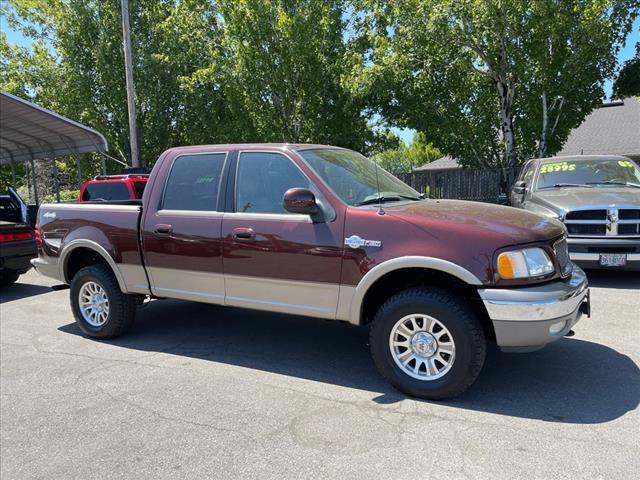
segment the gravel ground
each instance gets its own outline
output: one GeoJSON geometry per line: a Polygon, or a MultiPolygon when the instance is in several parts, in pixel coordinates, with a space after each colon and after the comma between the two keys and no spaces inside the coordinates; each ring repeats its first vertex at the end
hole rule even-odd
{"type": "Polygon", "coordinates": [[[505,354],[490,348],[482,375],[469,391],[453,402],[426,402],[406,398],[387,385],[376,372],[369,358],[366,329],[320,320],[284,316],[168,300],[154,302],[140,310],[133,330],[122,339],[100,342],[84,338],[72,320],[66,291],[51,291],[52,282],[32,271],[0,293],[0,415],[1,473],[2,480],[38,478],[226,478],[446,479],[451,478],[636,478],[640,467],[640,368],[640,275],[590,272],[593,315],[577,324],[575,334],[532,354],[505,354]]]}

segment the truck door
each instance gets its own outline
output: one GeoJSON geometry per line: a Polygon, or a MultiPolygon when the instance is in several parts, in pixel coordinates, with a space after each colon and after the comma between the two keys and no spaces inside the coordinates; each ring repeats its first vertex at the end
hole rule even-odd
{"type": "Polygon", "coordinates": [[[222,241],[221,237],[222,213],[220,206],[224,203],[220,200],[224,166],[229,152],[212,152],[208,153],[186,153],[176,156],[170,164],[168,175],[158,177],[167,179],[164,185],[154,185],[152,194],[148,196],[147,211],[144,216],[142,228],[142,239],[145,255],[145,262],[149,276],[151,290],[154,295],[219,304],[224,303],[224,281],[222,273],[222,241]]]}
{"type": "Polygon", "coordinates": [[[226,293],[226,304],[230,305],[334,319],[337,308],[343,239],[342,235],[343,221],[336,217],[315,223],[309,215],[295,214],[286,211],[283,206],[283,195],[289,188],[299,187],[311,189],[318,199],[322,195],[290,157],[281,152],[259,151],[239,152],[236,166],[231,175],[233,187],[229,211],[225,213],[222,228],[226,293]]]}

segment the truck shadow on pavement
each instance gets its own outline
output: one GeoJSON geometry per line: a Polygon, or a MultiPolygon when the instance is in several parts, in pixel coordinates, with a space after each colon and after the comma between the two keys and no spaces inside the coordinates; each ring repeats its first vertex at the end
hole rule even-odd
{"type": "MultiPolygon", "coordinates": [[[[133,329],[124,337],[104,342],[111,345],[148,352],[160,352],[227,364],[379,393],[374,401],[385,404],[399,402],[408,398],[387,384],[376,371],[368,351],[368,329],[325,320],[290,316],[170,300],[160,300],[140,309],[133,329]]],[[[474,386],[456,400],[438,403],[455,407],[504,415],[558,422],[591,424],[611,421],[636,408],[640,397],[640,370],[629,357],[605,346],[590,342],[566,338],[537,352],[526,354],[504,354],[494,347],[489,349],[484,369],[474,386]]],[[[81,336],[79,329],[74,323],[58,328],[63,332],[81,336]]]]}
{"type": "Polygon", "coordinates": [[[0,287],[0,303],[5,303],[30,297],[52,292],[51,288],[47,286],[19,282],[6,286],[0,287]]]}

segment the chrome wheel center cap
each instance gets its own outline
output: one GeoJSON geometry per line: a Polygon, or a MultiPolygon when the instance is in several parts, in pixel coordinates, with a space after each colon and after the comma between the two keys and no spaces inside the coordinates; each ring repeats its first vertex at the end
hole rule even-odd
{"type": "Polygon", "coordinates": [[[423,357],[428,357],[433,356],[436,352],[438,348],[438,343],[434,336],[427,332],[422,331],[415,334],[411,339],[411,345],[414,352],[419,355],[423,357]]]}
{"type": "Polygon", "coordinates": [[[99,294],[96,294],[93,298],[93,304],[96,309],[101,312],[102,312],[104,308],[105,300],[103,296],[99,294]]]}

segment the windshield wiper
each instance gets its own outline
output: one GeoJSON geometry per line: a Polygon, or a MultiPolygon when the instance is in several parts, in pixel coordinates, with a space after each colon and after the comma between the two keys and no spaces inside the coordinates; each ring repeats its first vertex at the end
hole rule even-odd
{"type": "Polygon", "coordinates": [[[395,196],[381,196],[372,198],[356,203],[355,206],[361,206],[382,203],[388,201],[399,201],[403,199],[399,196],[393,195],[395,196]]]}
{"type": "Polygon", "coordinates": [[[598,182],[587,182],[588,185],[596,185],[600,184],[609,185],[614,185],[627,186],[636,188],[640,188],[640,184],[632,183],[632,182],[610,181],[602,181],[598,182]]]}
{"type": "Polygon", "coordinates": [[[539,188],[542,189],[555,188],[572,187],[578,187],[593,188],[590,184],[586,184],[566,183],[555,183],[557,184],[541,187],[539,188]]]}
{"type": "Polygon", "coordinates": [[[403,198],[401,199],[406,199],[414,201],[419,201],[424,199],[424,195],[422,195],[419,197],[408,195],[400,194],[396,194],[393,196],[397,196],[403,198]]]}
{"type": "Polygon", "coordinates": [[[423,199],[418,197],[400,194],[392,194],[394,195],[380,196],[364,200],[355,204],[355,206],[361,206],[382,203],[389,201],[396,201],[407,200],[418,201],[423,199]]]}

